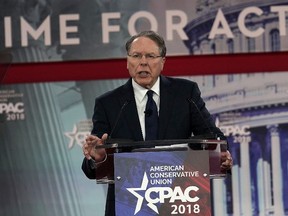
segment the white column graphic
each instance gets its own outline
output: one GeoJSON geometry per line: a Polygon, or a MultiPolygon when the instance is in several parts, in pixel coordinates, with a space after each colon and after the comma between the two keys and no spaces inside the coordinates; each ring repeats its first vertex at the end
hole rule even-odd
{"type": "Polygon", "coordinates": [[[232,169],[232,182],[233,200],[233,215],[241,215],[241,197],[240,188],[241,186],[239,182],[240,176],[241,176],[240,171],[239,165],[237,164],[238,165],[234,165],[232,169]]]}
{"type": "Polygon", "coordinates": [[[249,148],[249,142],[240,142],[240,153],[241,165],[240,172],[241,192],[241,215],[249,216],[252,215],[252,206],[251,187],[251,182],[250,167],[249,148]]]}
{"type": "Polygon", "coordinates": [[[271,153],[272,173],[273,185],[272,190],[273,188],[274,208],[274,215],[285,215],[284,213],[283,196],[283,186],[282,177],[281,156],[281,151],[279,134],[278,129],[278,125],[270,125],[272,126],[268,126],[271,138],[271,153]]]}
{"type": "Polygon", "coordinates": [[[226,195],[225,197],[226,192],[226,188],[224,183],[224,179],[213,179],[212,184],[213,182],[213,193],[215,197],[217,197],[218,198],[213,200],[214,202],[213,207],[214,205],[214,215],[217,216],[222,216],[226,215],[226,211],[227,207],[225,204],[226,204],[226,195]],[[223,200],[223,205],[219,205],[219,200],[223,200]]]}

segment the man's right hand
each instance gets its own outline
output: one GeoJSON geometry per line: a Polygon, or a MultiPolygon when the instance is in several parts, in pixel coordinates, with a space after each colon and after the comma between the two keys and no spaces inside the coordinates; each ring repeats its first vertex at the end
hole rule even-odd
{"type": "Polygon", "coordinates": [[[83,153],[86,159],[87,158],[89,160],[93,158],[96,162],[100,162],[104,160],[106,156],[106,152],[104,148],[95,149],[95,146],[99,145],[103,145],[108,137],[108,134],[106,133],[100,138],[94,135],[88,135],[85,140],[85,142],[82,147],[83,153]]]}

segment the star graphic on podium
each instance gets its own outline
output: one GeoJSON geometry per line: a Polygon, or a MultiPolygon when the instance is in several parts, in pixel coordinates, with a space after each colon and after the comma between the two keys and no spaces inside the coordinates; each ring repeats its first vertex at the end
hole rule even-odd
{"type": "Polygon", "coordinates": [[[145,172],[143,177],[141,187],[139,188],[127,188],[128,191],[134,195],[138,199],[137,202],[135,210],[134,215],[140,211],[143,203],[144,198],[136,191],[145,191],[147,189],[148,183],[148,178],[146,172],[145,172]]]}

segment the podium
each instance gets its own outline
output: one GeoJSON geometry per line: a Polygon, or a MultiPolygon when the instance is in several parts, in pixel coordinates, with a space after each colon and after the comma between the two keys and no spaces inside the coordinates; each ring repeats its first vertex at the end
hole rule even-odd
{"type": "Polygon", "coordinates": [[[98,184],[114,184],[115,190],[115,203],[116,215],[211,215],[210,192],[210,178],[225,178],[226,173],[220,170],[221,160],[221,154],[227,150],[227,141],[223,140],[197,139],[181,139],[177,140],[163,140],[145,141],[135,142],[118,140],[95,148],[106,148],[107,158],[96,170],[96,180],[98,184]]]}

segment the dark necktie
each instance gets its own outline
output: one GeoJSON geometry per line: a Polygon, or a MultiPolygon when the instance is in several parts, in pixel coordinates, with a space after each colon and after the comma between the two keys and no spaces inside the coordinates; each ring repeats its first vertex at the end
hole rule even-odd
{"type": "Polygon", "coordinates": [[[157,106],[154,100],[153,99],[153,93],[155,93],[151,90],[148,90],[147,93],[148,98],[145,111],[145,127],[146,135],[145,140],[156,140],[158,136],[157,137],[158,131],[158,117],[157,106]]]}

